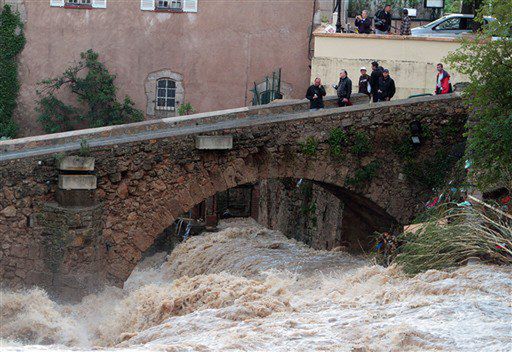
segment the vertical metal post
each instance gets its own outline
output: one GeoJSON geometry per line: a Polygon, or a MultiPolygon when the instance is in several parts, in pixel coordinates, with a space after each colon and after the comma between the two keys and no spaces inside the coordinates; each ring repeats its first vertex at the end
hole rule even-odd
{"type": "Polygon", "coordinates": [[[337,6],[336,4],[337,10],[337,16],[336,29],[336,33],[340,33],[342,32],[341,17],[341,0],[337,0],[337,6]]]}
{"type": "Polygon", "coordinates": [[[280,94],[282,93],[280,92],[281,86],[281,68],[279,68],[278,73],[278,84],[277,93],[280,94]]]}

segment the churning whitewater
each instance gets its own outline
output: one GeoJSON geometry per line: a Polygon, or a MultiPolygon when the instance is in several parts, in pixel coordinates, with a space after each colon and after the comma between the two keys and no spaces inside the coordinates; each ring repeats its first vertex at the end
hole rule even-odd
{"type": "Polygon", "coordinates": [[[219,232],[191,238],[181,244],[168,256],[162,253],[147,259],[136,268],[123,289],[109,288],[98,294],[89,296],[77,305],[60,305],[50,300],[44,291],[37,289],[21,292],[1,292],[0,348],[4,351],[349,351],[512,351],[512,268],[480,265],[463,267],[451,272],[431,271],[409,278],[396,267],[384,268],[342,252],[317,251],[248,220],[232,220],[222,223],[219,232]]]}

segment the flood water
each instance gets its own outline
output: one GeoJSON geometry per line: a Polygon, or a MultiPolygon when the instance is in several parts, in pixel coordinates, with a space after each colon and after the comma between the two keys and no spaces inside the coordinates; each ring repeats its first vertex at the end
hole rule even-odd
{"type": "Polygon", "coordinates": [[[109,288],[98,294],[86,297],[79,305],[60,305],[51,301],[43,290],[37,289],[16,293],[3,291],[0,297],[0,351],[11,351],[313,351],[512,351],[512,268],[480,265],[468,266],[449,272],[431,271],[409,278],[396,267],[385,268],[372,264],[370,260],[340,252],[316,251],[281,234],[261,227],[252,220],[234,220],[224,222],[220,232],[191,238],[177,247],[169,256],[159,253],[141,263],[132,274],[123,289],[109,288]]]}

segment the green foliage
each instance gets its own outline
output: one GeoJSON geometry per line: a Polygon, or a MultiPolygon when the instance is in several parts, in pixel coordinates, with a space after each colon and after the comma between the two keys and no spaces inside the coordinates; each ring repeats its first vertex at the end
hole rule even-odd
{"type": "Polygon", "coordinates": [[[417,149],[415,148],[410,136],[408,135],[403,135],[399,140],[397,143],[392,144],[392,149],[393,151],[400,159],[405,160],[410,160],[415,158],[417,154],[417,149]]]}
{"type": "Polygon", "coordinates": [[[368,182],[372,180],[376,175],[380,167],[380,161],[373,161],[365,166],[355,171],[354,177],[347,177],[345,184],[350,185],[357,186],[368,182]]]}
{"type": "Polygon", "coordinates": [[[318,147],[319,142],[312,136],[311,136],[306,139],[306,141],[300,144],[302,153],[309,156],[313,156],[316,155],[318,147]]]}
{"type": "Polygon", "coordinates": [[[85,139],[81,139],[80,143],[79,156],[84,157],[86,157],[90,156],[91,152],[91,149],[88,143],[85,139]]]}
{"type": "Polygon", "coordinates": [[[61,76],[45,80],[40,83],[43,87],[43,91],[38,93],[40,97],[37,110],[39,114],[38,120],[43,126],[46,132],[51,133],[71,130],[83,127],[97,127],[135,122],[143,119],[143,113],[134,107],[134,103],[129,97],[125,97],[123,101],[118,101],[116,94],[117,90],[114,83],[116,76],[110,74],[105,65],[99,61],[99,54],[90,49],[80,54],[80,61],[75,65],[67,69],[61,76]],[[75,95],[80,107],[76,107],[62,102],[54,94],[66,86],[75,95]]]}
{"type": "Polygon", "coordinates": [[[509,36],[512,25],[512,2],[500,0],[486,0],[478,14],[479,19],[484,15],[490,15],[498,19],[483,28],[475,38],[465,38],[460,48],[448,56],[447,60],[459,72],[467,76],[470,82],[464,92],[464,98],[473,113],[467,124],[467,135],[468,139],[466,151],[467,157],[472,160],[477,184],[483,189],[500,183],[512,191],[512,89],[510,89],[510,77],[512,77],[512,41],[509,36]],[[495,36],[495,40],[491,40],[490,36],[495,36]]]}
{"type": "MultiPolygon", "coordinates": [[[[388,131],[389,143],[394,154],[398,156],[403,163],[403,172],[409,181],[417,183],[428,189],[437,188],[441,187],[452,169],[453,164],[456,160],[450,157],[449,149],[447,147],[438,149],[433,156],[420,156],[420,147],[414,145],[411,139],[411,134],[409,130],[405,128],[399,128],[388,131]]],[[[448,123],[442,127],[439,133],[441,139],[446,143],[457,138],[461,133],[462,126],[452,123],[448,123]]],[[[425,125],[422,132],[421,139],[424,143],[428,140],[433,138],[433,134],[429,127],[425,125]]]]}
{"type": "Polygon", "coordinates": [[[353,143],[352,147],[350,149],[351,153],[359,157],[365,156],[369,154],[372,150],[372,146],[370,140],[368,136],[365,132],[361,131],[352,131],[353,135],[352,137],[353,143]]]}
{"type": "Polygon", "coordinates": [[[405,233],[399,240],[404,244],[399,247],[395,262],[401,266],[406,273],[415,274],[432,269],[440,270],[458,266],[464,263],[468,258],[478,258],[485,262],[499,264],[512,264],[512,225],[498,213],[489,209],[484,210],[472,207],[468,208],[455,207],[448,210],[435,213],[414,233],[405,233]]]}
{"type": "Polygon", "coordinates": [[[22,23],[18,13],[13,13],[9,5],[4,5],[3,10],[0,11],[0,107],[0,137],[4,137],[13,138],[17,136],[18,127],[13,119],[13,114],[16,107],[16,103],[20,86],[18,78],[18,67],[17,56],[22,51],[25,44],[25,40],[22,23]]]}
{"type": "Polygon", "coordinates": [[[330,147],[330,152],[332,156],[339,157],[342,155],[343,147],[344,146],[348,143],[348,137],[346,133],[340,128],[336,128],[332,130],[331,130],[328,142],[330,147]]]}
{"type": "Polygon", "coordinates": [[[189,103],[185,103],[180,105],[177,111],[179,116],[188,115],[190,115],[194,113],[195,111],[191,104],[189,103]]]}
{"type": "Polygon", "coordinates": [[[407,177],[409,181],[418,183],[428,189],[438,188],[444,185],[447,176],[455,160],[449,157],[449,153],[447,149],[439,149],[434,156],[420,159],[409,159],[405,161],[403,172],[407,177]]]}
{"type": "Polygon", "coordinates": [[[444,11],[446,13],[460,13],[461,9],[462,0],[445,0],[445,4],[444,11]]]}

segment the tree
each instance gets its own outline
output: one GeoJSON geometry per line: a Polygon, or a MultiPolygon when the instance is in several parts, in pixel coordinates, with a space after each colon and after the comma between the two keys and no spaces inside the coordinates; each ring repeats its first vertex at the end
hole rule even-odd
{"type": "MultiPolygon", "coordinates": [[[[463,0],[461,6],[461,13],[468,14],[475,14],[482,5],[483,4],[483,0],[463,0]]],[[[502,0],[505,1],[507,0],[502,0]]]]}
{"type": "Polygon", "coordinates": [[[512,87],[509,80],[512,75],[512,42],[511,37],[512,19],[510,15],[512,11],[512,0],[486,0],[477,14],[480,22],[483,15],[491,15],[498,20],[483,27],[475,37],[463,40],[461,47],[447,58],[456,70],[469,78],[469,84],[463,93],[465,101],[469,107],[471,116],[467,124],[467,135],[468,139],[466,151],[467,158],[473,161],[474,175],[479,186],[484,189],[498,185],[512,190],[512,87]]]}
{"type": "Polygon", "coordinates": [[[0,138],[13,138],[17,135],[18,127],[14,121],[13,116],[20,86],[18,78],[18,67],[17,56],[22,51],[25,44],[25,40],[22,21],[17,13],[13,13],[9,5],[4,5],[3,9],[0,13],[0,111],[0,138]]]}
{"type": "Polygon", "coordinates": [[[105,65],[98,60],[99,54],[90,49],[81,53],[79,62],[65,71],[62,76],[45,80],[40,83],[43,87],[43,91],[38,91],[40,98],[37,109],[39,113],[38,121],[42,124],[46,132],[51,133],[72,130],[81,127],[97,127],[141,121],[143,117],[142,112],[134,107],[133,101],[126,95],[124,101],[119,102],[116,95],[117,91],[114,83],[116,76],[110,74],[105,65]],[[63,102],[56,97],[55,93],[64,87],[68,87],[76,97],[80,107],[73,106],[63,102]]]}

